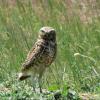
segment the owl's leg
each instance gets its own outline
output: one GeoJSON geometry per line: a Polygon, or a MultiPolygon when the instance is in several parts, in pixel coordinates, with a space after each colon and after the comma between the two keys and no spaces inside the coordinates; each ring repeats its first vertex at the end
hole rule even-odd
{"type": "Polygon", "coordinates": [[[43,74],[42,72],[39,76],[38,81],[40,93],[42,93],[42,74],[43,74]]]}
{"type": "Polygon", "coordinates": [[[36,92],[35,87],[36,89],[35,84],[33,81],[32,88],[33,86],[33,91],[36,92]]]}
{"type": "Polygon", "coordinates": [[[38,80],[40,93],[42,93],[42,80],[40,79],[38,80]]]}
{"type": "Polygon", "coordinates": [[[36,77],[32,77],[31,81],[32,83],[33,91],[36,92],[36,77]]]}

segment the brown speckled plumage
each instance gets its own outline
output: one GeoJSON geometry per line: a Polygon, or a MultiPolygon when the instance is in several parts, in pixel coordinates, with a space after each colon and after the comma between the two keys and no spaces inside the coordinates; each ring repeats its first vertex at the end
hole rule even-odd
{"type": "Polygon", "coordinates": [[[54,29],[50,27],[44,27],[42,28],[41,28],[39,32],[39,36],[35,44],[32,48],[28,54],[26,59],[22,66],[21,73],[19,76],[19,80],[23,80],[27,78],[29,77],[27,76],[35,76],[37,73],[39,76],[39,78],[40,80],[46,68],[50,66],[55,59],[56,55],[57,46],[56,41],[56,33],[54,29]]]}

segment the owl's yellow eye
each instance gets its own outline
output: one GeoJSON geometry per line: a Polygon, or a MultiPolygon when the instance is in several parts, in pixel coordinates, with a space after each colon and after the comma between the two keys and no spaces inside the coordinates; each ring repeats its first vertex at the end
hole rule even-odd
{"type": "Polygon", "coordinates": [[[50,32],[51,34],[55,34],[55,30],[51,30],[50,32]]]}
{"type": "Polygon", "coordinates": [[[42,30],[40,31],[44,33],[46,31],[42,30]]]}

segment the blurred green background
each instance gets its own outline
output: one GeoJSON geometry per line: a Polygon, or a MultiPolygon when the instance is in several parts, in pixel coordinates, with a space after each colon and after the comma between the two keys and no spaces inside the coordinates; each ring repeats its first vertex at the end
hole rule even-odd
{"type": "MultiPolygon", "coordinates": [[[[43,88],[54,91],[57,90],[62,90],[64,95],[65,94],[66,94],[68,88],[74,89],[75,91],[80,92],[84,92],[100,93],[100,1],[94,0],[83,0],[85,1],[77,0],[78,1],[70,0],[0,0],[0,83],[2,87],[1,92],[1,97],[6,95],[6,94],[2,94],[2,92],[10,90],[14,91],[19,89],[20,86],[20,91],[23,91],[23,87],[24,85],[28,85],[25,91],[28,91],[28,86],[30,86],[30,81],[21,82],[21,83],[17,82],[17,75],[20,70],[22,62],[24,61],[29,50],[37,39],[38,34],[37,34],[39,29],[44,26],[50,26],[54,28],[57,32],[57,42],[58,46],[57,57],[54,63],[47,70],[43,77],[43,88]]],[[[13,93],[15,92],[7,93],[11,96],[17,98],[16,97],[13,93]]]]}

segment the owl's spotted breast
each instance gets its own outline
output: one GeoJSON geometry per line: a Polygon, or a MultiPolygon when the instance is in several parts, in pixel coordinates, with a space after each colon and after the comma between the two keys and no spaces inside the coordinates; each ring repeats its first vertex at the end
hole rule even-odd
{"type": "Polygon", "coordinates": [[[42,63],[42,64],[46,65],[50,65],[54,60],[56,56],[56,43],[49,42],[45,42],[43,45],[44,48],[43,53],[40,59],[41,59],[42,63]]]}

